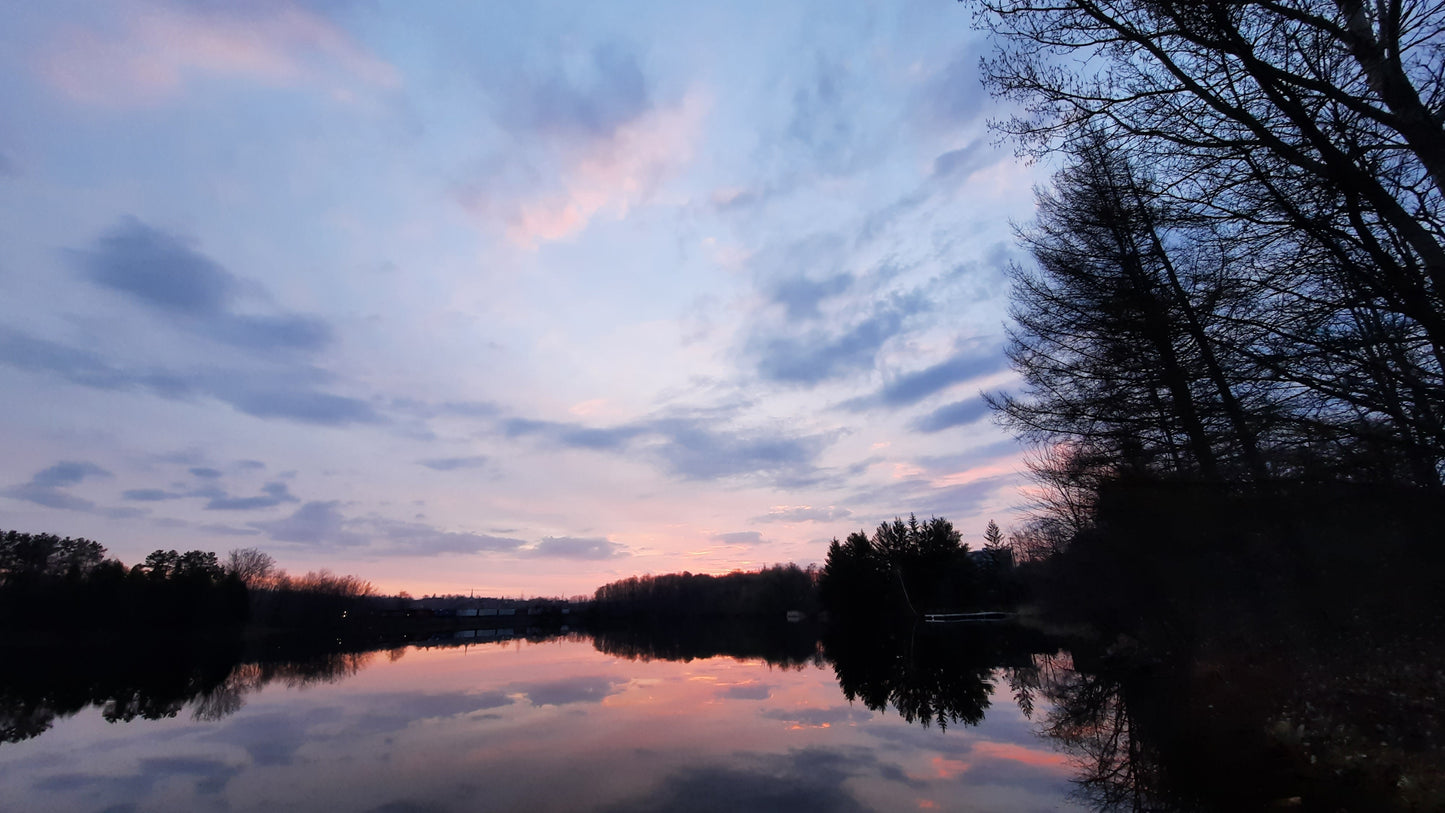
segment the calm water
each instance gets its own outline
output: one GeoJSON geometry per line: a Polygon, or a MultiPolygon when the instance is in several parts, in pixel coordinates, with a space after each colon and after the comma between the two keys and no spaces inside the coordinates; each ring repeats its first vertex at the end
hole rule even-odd
{"type": "Polygon", "coordinates": [[[1027,686],[1062,657],[948,641],[834,642],[827,659],[805,638],[763,658],[707,656],[707,648],[667,639],[575,636],[550,639],[417,647],[259,664],[204,657],[157,678],[142,670],[86,680],[83,654],[53,673],[13,666],[0,708],[0,810],[196,810],[482,811],[685,810],[756,811],[955,810],[1023,811],[1072,809],[1076,761],[1036,732],[1051,709],[1027,686]]]}

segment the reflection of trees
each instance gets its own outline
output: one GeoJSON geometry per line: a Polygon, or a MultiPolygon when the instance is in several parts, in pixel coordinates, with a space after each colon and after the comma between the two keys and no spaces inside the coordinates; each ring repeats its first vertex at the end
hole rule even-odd
{"type": "Polygon", "coordinates": [[[158,719],[176,716],[193,698],[213,692],[223,683],[241,652],[238,641],[220,641],[203,645],[166,647],[155,645],[21,649],[0,654],[0,740],[14,742],[33,737],[47,730],[56,718],[68,716],[90,706],[101,706],[104,718],[112,722],[138,719],[158,719]]]}
{"type": "MultiPolygon", "coordinates": [[[[1037,657],[1031,673],[1050,709],[1039,722],[1040,731],[1073,755],[1079,796],[1101,810],[1256,810],[1289,806],[1333,810],[1439,809],[1443,796],[1438,789],[1439,746],[1410,739],[1406,730],[1388,731],[1385,710],[1402,702],[1403,696],[1388,696],[1404,659],[1360,665],[1357,656],[1344,663],[1331,663],[1317,652],[1299,650],[1280,657],[1257,651],[1246,657],[1215,653],[1155,659],[1146,656],[1143,644],[1129,641],[1100,652],[1075,652],[1078,666],[1066,658],[1037,657]]],[[[1411,718],[1413,732],[1428,734],[1431,703],[1421,703],[1411,718]]],[[[1408,651],[1412,657],[1425,656],[1417,647],[1408,651]]]]}
{"type": "Polygon", "coordinates": [[[1078,773],[1075,778],[1081,797],[1101,810],[1157,810],[1174,808],[1164,801],[1158,755],[1137,736],[1129,705],[1124,702],[1122,684],[1114,678],[1074,671],[1067,661],[1045,656],[1038,659],[1033,672],[1040,676],[1039,685],[1053,706],[1041,723],[1042,732],[1062,745],[1074,757],[1078,773]]]}
{"type": "Polygon", "coordinates": [[[805,624],[783,624],[774,619],[767,620],[741,617],[715,620],[696,619],[691,622],[638,624],[605,626],[592,633],[594,645],[599,651],[633,660],[647,661],[656,659],[678,661],[719,657],[763,660],[775,667],[801,670],[806,664],[821,665],[816,628],[805,624]]]}
{"type": "MultiPolygon", "coordinates": [[[[43,734],[56,720],[95,706],[109,723],[175,717],[188,709],[195,719],[213,721],[232,715],[244,707],[248,695],[274,682],[292,689],[342,681],[362,671],[383,651],[392,662],[400,659],[409,643],[404,632],[399,640],[338,639],[330,635],[296,634],[264,637],[244,644],[239,635],[202,640],[174,639],[163,643],[144,639],[106,643],[0,648],[0,743],[21,741],[43,734]]],[[[447,639],[429,645],[460,646],[477,642],[447,639]]],[[[545,640],[556,636],[536,635],[527,640],[545,640]]]]}
{"type": "Polygon", "coordinates": [[[175,717],[188,708],[197,720],[218,720],[240,711],[247,695],[275,681],[292,688],[339,681],[356,674],[375,657],[375,651],[329,651],[311,642],[286,642],[279,651],[261,660],[246,660],[239,639],[205,644],[164,646],[152,643],[98,647],[34,648],[0,653],[0,742],[17,742],[43,734],[57,720],[92,706],[100,707],[103,718],[112,723],[175,717]]]}
{"type": "Polygon", "coordinates": [[[944,628],[875,625],[831,627],[823,637],[824,654],[832,661],[842,691],[850,701],[859,700],[870,710],[881,711],[892,705],[906,721],[945,728],[950,724],[978,725],[983,719],[994,685],[991,679],[996,669],[1027,664],[1031,652],[1049,649],[1047,642],[1036,634],[1005,625],[974,625],[944,628]]]}

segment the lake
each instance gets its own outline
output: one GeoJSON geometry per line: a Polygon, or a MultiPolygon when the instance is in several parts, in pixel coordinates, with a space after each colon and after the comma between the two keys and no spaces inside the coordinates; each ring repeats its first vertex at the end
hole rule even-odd
{"type": "Polygon", "coordinates": [[[759,637],[733,633],[720,648],[678,631],[628,631],[495,640],[496,633],[378,650],[247,660],[234,653],[66,649],[52,659],[6,665],[0,701],[0,810],[161,811],[335,810],[340,811],[761,811],[962,810],[1029,811],[1076,809],[1077,759],[1037,732],[1052,708],[1036,690],[1041,666],[1067,667],[1067,655],[1025,635],[1026,641],[981,626],[945,634],[894,631],[819,642],[811,629],[793,625],[759,637]]]}

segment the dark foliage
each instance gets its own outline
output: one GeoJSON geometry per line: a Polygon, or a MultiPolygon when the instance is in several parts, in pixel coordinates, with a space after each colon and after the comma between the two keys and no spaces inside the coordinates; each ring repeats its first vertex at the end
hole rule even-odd
{"type": "Polygon", "coordinates": [[[1140,475],[1208,483],[1358,482],[1440,489],[1445,468],[1445,179],[1442,65],[1445,6],[1425,3],[1201,2],[974,0],[979,23],[992,33],[997,52],[983,63],[989,85],[1022,113],[999,126],[1032,155],[1058,154],[1065,165],[1039,197],[1039,219],[1019,233],[1037,267],[1015,268],[1010,358],[1026,383],[1022,393],[993,397],[1006,423],[1042,450],[1037,466],[1047,514],[1027,534],[1049,548],[1090,526],[1099,482],[1140,475]]]}
{"type": "Polygon", "coordinates": [[[633,660],[687,661],[717,657],[741,659],[760,659],[775,667],[798,670],[807,665],[821,666],[823,656],[819,653],[817,627],[810,623],[779,623],[776,617],[750,616],[743,617],[670,620],[653,618],[621,624],[604,625],[593,632],[594,645],[599,651],[633,660]]]}
{"type": "Polygon", "coordinates": [[[965,626],[927,627],[882,623],[853,623],[829,625],[822,638],[823,654],[831,661],[843,693],[850,702],[857,700],[873,711],[885,711],[891,706],[908,722],[945,729],[952,724],[978,725],[985,715],[998,669],[1027,666],[1033,653],[1053,653],[1057,648],[1046,636],[1008,624],[979,623],[965,626]]]}
{"type": "Polygon", "coordinates": [[[1075,641],[1071,658],[1037,657],[1030,667],[1014,670],[1015,677],[1049,702],[1040,730],[1071,754],[1080,795],[1099,810],[1372,810],[1435,810],[1445,799],[1445,779],[1439,770],[1445,749],[1445,717],[1433,699],[1441,692],[1445,650],[1432,631],[1371,622],[1353,623],[1347,636],[1328,635],[1265,617],[1253,636],[1241,636],[1238,629],[1208,629],[1184,653],[1159,632],[1095,642],[1075,641]]]}
{"type": "Polygon", "coordinates": [[[604,618],[639,616],[686,618],[713,616],[760,616],[782,620],[790,610],[810,615],[817,611],[816,571],[789,564],[768,567],[756,572],[736,572],[720,576],[690,573],[638,576],[610,583],[597,589],[592,610],[598,616],[604,618]]]}
{"type": "Polygon", "coordinates": [[[134,626],[170,629],[220,628],[244,623],[249,612],[245,585],[221,569],[213,552],[156,550],[143,563],[127,570],[119,561],[105,558],[105,548],[95,541],[9,531],[0,536],[0,627],[11,629],[117,629],[134,626]]]}
{"type": "Polygon", "coordinates": [[[922,524],[912,515],[906,522],[899,518],[880,525],[871,538],[861,531],[850,534],[846,541],[832,540],[819,581],[819,598],[825,610],[841,615],[894,615],[977,608],[985,593],[979,582],[978,568],[960,535],[946,518],[933,518],[922,524]]]}
{"type": "Polygon", "coordinates": [[[187,712],[198,719],[217,720],[242,709],[247,695],[274,681],[293,687],[340,680],[355,674],[373,656],[376,646],[347,645],[330,638],[264,639],[245,643],[236,630],[226,635],[165,640],[141,637],[95,641],[86,647],[58,646],[53,642],[0,648],[0,743],[21,741],[43,734],[55,722],[94,705],[109,723],[170,718],[187,712]]]}
{"type": "Polygon", "coordinates": [[[1231,486],[1124,479],[1104,485],[1099,496],[1096,525],[1039,570],[1039,595],[1055,607],[1103,629],[1156,639],[1175,649],[1189,646],[1203,635],[1235,630],[1242,642],[1262,640],[1272,634],[1325,634],[1342,637],[1360,625],[1411,628],[1445,618],[1445,595],[1438,590],[1438,574],[1445,571],[1445,552],[1439,548],[1440,527],[1445,527],[1445,506],[1431,490],[1348,483],[1279,486],[1266,490],[1240,490],[1231,486]]]}

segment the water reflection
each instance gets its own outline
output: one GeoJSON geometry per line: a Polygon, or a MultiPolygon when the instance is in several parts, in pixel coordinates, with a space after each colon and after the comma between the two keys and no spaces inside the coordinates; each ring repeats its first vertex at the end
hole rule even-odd
{"type": "Polygon", "coordinates": [[[1440,710],[1420,706],[1409,721],[1386,717],[1366,693],[1348,694],[1360,711],[1322,710],[1321,691],[1278,678],[1302,671],[1265,658],[1239,664],[1201,656],[1148,658],[1137,642],[1073,646],[1071,655],[1044,634],[1007,625],[832,627],[742,624],[721,628],[664,626],[559,634],[520,630],[479,643],[475,635],[406,645],[287,639],[0,651],[0,809],[203,810],[322,809],[395,810],[732,810],[1057,809],[1077,804],[1103,810],[1401,809],[1431,809],[1429,782],[1438,772],[1440,710]],[[1414,732],[1373,748],[1352,733],[1366,730],[1414,732]]]}
{"type": "MultiPolygon", "coordinates": [[[[906,722],[945,729],[951,724],[978,725],[989,707],[997,673],[1005,676],[1026,716],[1032,709],[1032,692],[1018,677],[1031,672],[1034,653],[1052,653],[1057,647],[1044,636],[1012,626],[926,627],[832,627],[819,639],[817,626],[744,623],[632,626],[581,633],[532,634],[527,640],[533,643],[556,639],[590,641],[599,652],[636,661],[688,661],[721,657],[762,661],[774,668],[795,670],[831,666],[845,698],[873,711],[896,710],[906,722]]],[[[380,656],[393,663],[403,658],[409,647],[393,644],[370,650],[336,649],[332,640],[282,639],[245,649],[234,641],[212,646],[141,645],[98,650],[48,649],[6,658],[0,670],[0,735],[9,743],[43,734],[56,719],[96,705],[107,722],[174,717],[188,707],[194,720],[218,721],[244,708],[247,696],[273,683],[292,689],[339,681],[355,675],[380,656]]],[[[590,678],[543,683],[525,693],[536,704],[562,704],[607,696],[608,682],[590,678]]],[[[734,699],[767,699],[766,685],[751,682],[727,688],[722,695],[734,699]]],[[[430,640],[419,646],[431,648],[498,645],[456,636],[430,640]]],[[[820,719],[817,714],[801,714],[795,722],[820,719]]]]}
{"type": "Polygon", "coordinates": [[[951,724],[977,725],[983,720],[995,687],[993,680],[998,669],[1030,665],[1031,654],[1057,652],[1057,644],[1035,632],[1011,625],[973,624],[852,627],[831,627],[823,637],[823,653],[832,664],[842,692],[849,701],[859,700],[872,711],[896,710],[908,722],[945,729],[951,724]]]}
{"type": "Polygon", "coordinates": [[[233,701],[222,699],[223,688],[241,656],[234,641],[215,645],[182,647],[147,644],[125,647],[71,647],[13,650],[0,659],[0,741],[12,743],[38,736],[48,730],[56,720],[91,706],[101,706],[104,720],[111,722],[175,717],[188,703],[208,697],[207,715],[233,701]]]}
{"type": "Polygon", "coordinates": [[[726,619],[703,618],[685,623],[662,622],[602,627],[592,633],[598,651],[632,660],[663,660],[689,662],[695,659],[722,657],[762,660],[776,668],[795,669],[823,666],[824,658],[820,649],[818,629],[814,624],[781,624],[756,618],[726,619]]]}
{"type": "MultiPolygon", "coordinates": [[[[1329,650],[1297,648],[1241,653],[1206,648],[1157,657],[1135,640],[1122,639],[1107,645],[1077,646],[1071,655],[1039,655],[1016,676],[1044,701],[1039,732],[1069,752],[1075,769],[1076,798],[1101,811],[1181,810],[1299,810],[1364,811],[1445,809],[1442,775],[1441,708],[1431,700],[1429,682],[1440,685],[1440,672],[1420,683],[1426,690],[1419,699],[1380,688],[1402,685],[1401,675],[1417,671],[1409,660],[1385,657],[1392,644],[1374,650],[1375,660],[1350,656],[1345,663],[1333,659],[1329,650]]],[[[1405,654],[1424,659],[1427,645],[1417,641],[1405,654]]]]}
{"type": "Polygon", "coordinates": [[[214,641],[133,641],[124,646],[91,642],[87,646],[30,648],[7,651],[0,659],[0,743],[15,743],[42,735],[58,720],[97,706],[103,719],[110,723],[173,718],[188,709],[195,720],[218,721],[244,708],[246,696],[273,682],[292,689],[333,682],[355,675],[383,651],[394,661],[406,651],[401,646],[384,650],[338,650],[314,641],[281,641],[252,649],[275,649],[267,655],[249,654],[239,638],[214,641]]]}
{"type": "Polygon", "coordinates": [[[990,676],[982,664],[1013,662],[1013,650],[955,638],[971,655],[931,636],[891,653],[876,640],[850,643],[831,635],[825,644],[804,624],[706,634],[665,628],[486,642],[458,639],[370,650],[317,647],[318,642],[254,642],[186,653],[160,646],[105,653],[92,649],[48,660],[4,658],[0,689],[14,741],[0,746],[0,807],[7,809],[302,810],[882,810],[951,809],[967,804],[997,810],[1068,807],[1063,759],[1037,743],[1025,719],[1003,698],[1001,673],[990,676]],[[904,716],[874,712],[865,698],[899,698],[904,716]],[[953,683],[938,677],[948,664],[965,665],[969,677],[953,683]],[[882,672],[865,662],[870,656],[892,657],[905,665],[882,672]],[[853,702],[838,686],[840,676],[858,691],[853,702]],[[84,690],[54,691],[65,679],[84,690]],[[136,710],[132,717],[111,715],[110,708],[136,710]]]}
{"type": "MultiPolygon", "coordinates": [[[[820,638],[816,626],[745,623],[654,625],[604,629],[591,634],[532,634],[531,643],[561,638],[590,641],[599,652],[643,663],[655,660],[682,662],[720,657],[762,661],[774,668],[796,670],[830,664],[845,698],[873,711],[896,710],[906,722],[945,729],[951,724],[976,725],[982,721],[995,687],[994,675],[1002,666],[1011,683],[1032,654],[1056,649],[1045,637],[1013,627],[981,625],[966,628],[832,627],[820,638]]],[[[123,647],[37,650],[5,658],[0,671],[0,739],[14,743],[44,733],[56,720],[96,705],[107,722],[171,718],[188,709],[195,720],[218,721],[243,709],[248,696],[273,683],[294,690],[353,677],[377,658],[399,661],[409,648],[392,643],[378,649],[344,648],[335,640],[278,639],[244,647],[238,639],[204,646],[146,643],[123,647]]],[[[542,684],[526,693],[535,704],[558,704],[606,696],[609,683],[588,677],[542,684]]],[[[753,682],[727,688],[723,695],[732,699],[767,699],[766,686],[753,682]]],[[[425,647],[495,647],[506,642],[479,643],[459,636],[427,641],[425,647]]],[[[1016,693],[1022,708],[1029,712],[1032,697],[1016,693]]]]}

